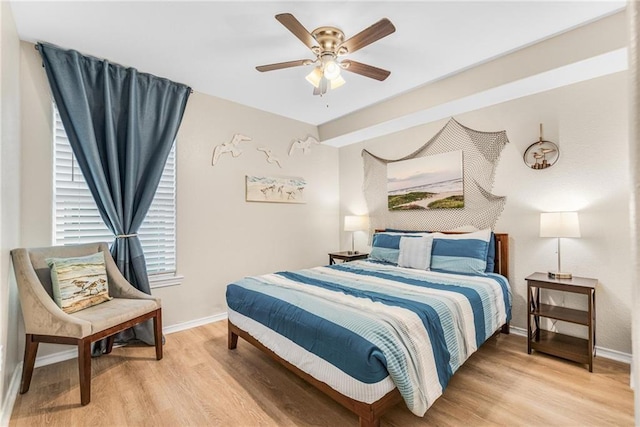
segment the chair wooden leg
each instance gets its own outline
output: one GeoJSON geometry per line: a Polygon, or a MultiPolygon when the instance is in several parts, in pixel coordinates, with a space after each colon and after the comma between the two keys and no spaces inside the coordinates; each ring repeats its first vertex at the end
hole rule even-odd
{"type": "Polygon", "coordinates": [[[154,331],[156,358],[157,360],[161,360],[163,357],[162,331],[162,314],[161,309],[158,309],[155,316],[153,317],[154,331]]]}
{"type": "Polygon", "coordinates": [[[110,336],[107,339],[106,345],[105,354],[110,354],[112,351],[115,339],[115,334],[110,336]]]}
{"type": "Polygon", "coordinates": [[[24,359],[21,383],[20,393],[22,394],[26,393],[29,389],[34,367],[37,352],[38,348],[39,342],[34,340],[33,334],[26,334],[25,346],[24,359]]]}
{"type": "Polygon", "coordinates": [[[78,340],[78,352],[79,374],[81,398],[81,405],[86,405],[90,402],[91,396],[91,343],[90,339],[87,338],[78,340]]]}

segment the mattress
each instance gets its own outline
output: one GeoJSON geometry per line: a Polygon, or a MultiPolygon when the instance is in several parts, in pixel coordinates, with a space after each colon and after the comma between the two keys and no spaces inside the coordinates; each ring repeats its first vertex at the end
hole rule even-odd
{"type": "Polygon", "coordinates": [[[230,321],[251,335],[285,360],[346,396],[365,403],[373,403],[397,387],[408,408],[421,417],[445,389],[451,377],[470,355],[511,317],[511,295],[507,278],[491,273],[475,276],[409,269],[365,261],[356,261],[337,265],[244,278],[227,286],[227,300],[230,321]]]}

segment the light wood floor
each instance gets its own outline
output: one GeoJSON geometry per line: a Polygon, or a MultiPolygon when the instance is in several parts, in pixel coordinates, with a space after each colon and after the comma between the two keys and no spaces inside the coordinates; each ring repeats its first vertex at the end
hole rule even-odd
{"type": "MultiPolygon", "coordinates": [[[[226,322],[218,322],[167,336],[163,361],[155,361],[153,347],[127,347],[114,349],[113,354],[93,360],[92,402],[84,407],[80,406],[77,364],[72,360],[36,369],[29,392],[18,396],[9,426],[39,425],[70,426],[88,425],[139,426],[228,426],[286,426],[303,425],[326,426],[357,426],[358,418],[320,393],[241,339],[236,350],[228,351],[226,322]]],[[[592,374],[579,365],[540,354],[527,355],[525,337],[501,335],[490,340],[459,369],[445,392],[421,419],[410,413],[402,403],[382,417],[382,426],[484,426],[488,425],[531,426],[592,426],[633,425],[633,397],[629,385],[629,366],[597,357],[592,374]]]]}

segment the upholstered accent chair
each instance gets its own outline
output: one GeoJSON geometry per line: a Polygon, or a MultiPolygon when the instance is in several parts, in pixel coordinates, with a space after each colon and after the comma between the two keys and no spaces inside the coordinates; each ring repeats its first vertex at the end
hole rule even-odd
{"type": "Polygon", "coordinates": [[[128,283],[117,268],[106,243],[88,244],[29,249],[15,249],[11,251],[25,326],[26,340],[20,393],[26,393],[29,389],[39,342],[74,345],[78,346],[79,379],[82,405],[90,403],[91,377],[91,342],[107,338],[106,354],[111,352],[115,334],[146,320],[153,319],[154,329],[156,360],[163,358],[162,337],[161,304],[159,299],[141,292],[128,283]],[[99,252],[104,252],[110,300],[70,314],[65,313],[53,300],[51,271],[45,259],[81,257],[99,252]]]}

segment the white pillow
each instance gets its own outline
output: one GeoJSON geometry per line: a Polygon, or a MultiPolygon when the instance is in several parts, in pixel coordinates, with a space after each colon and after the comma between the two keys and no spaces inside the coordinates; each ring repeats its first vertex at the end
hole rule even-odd
{"type": "Polygon", "coordinates": [[[415,237],[401,237],[399,245],[399,249],[398,266],[403,267],[425,270],[430,269],[431,251],[433,240],[432,234],[427,236],[415,237]]]}

